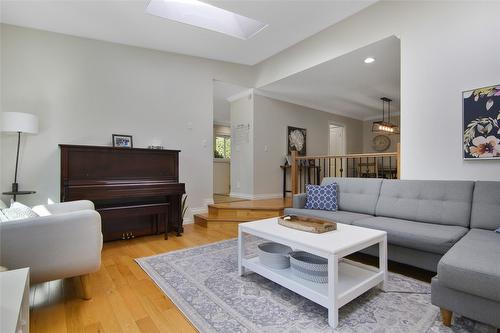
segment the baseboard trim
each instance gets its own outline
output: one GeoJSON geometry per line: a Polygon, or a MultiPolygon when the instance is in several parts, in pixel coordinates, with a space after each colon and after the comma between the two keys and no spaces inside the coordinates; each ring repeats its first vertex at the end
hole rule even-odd
{"type": "Polygon", "coordinates": [[[186,215],[188,216],[184,218],[183,224],[190,224],[194,223],[194,215],[208,213],[208,206],[209,204],[213,204],[213,198],[208,198],[203,200],[203,206],[199,207],[194,207],[189,209],[189,214],[186,215]]]}

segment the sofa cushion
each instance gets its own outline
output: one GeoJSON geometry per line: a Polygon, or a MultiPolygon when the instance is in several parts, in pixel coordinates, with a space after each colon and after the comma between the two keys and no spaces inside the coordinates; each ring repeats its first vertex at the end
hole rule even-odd
{"type": "Polygon", "coordinates": [[[285,214],[294,215],[298,215],[314,217],[336,222],[347,224],[352,224],[353,221],[361,219],[365,219],[373,216],[370,215],[357,213],[344,211],[335,211],[337,212],[317,210],[308,209],[286,208],[284,212],[285,214]]]}
{"type": "Polygon", "coordinates": [[[470,181],[436,181],[414,180],[384,180],[381,187],[380,196],[377,205],[375,215],[436,224],[468,227],[470,218],[471,207],[474,182],[470,181]]]}
{"type": "Polygon", "coordinates": [[[500,226],[500,182],[488,181],[477,181],[474,188],[471,217],[471,228],[479,228],[491,230],[494,230],[500,226]]]}
{"type": "Polygon", "coordinates": [[[353,225],[387,231],[388,243],[409,248],[433,253],[442,254],[446,253],[457,241],[467,233],[468,229],[460,226],[449,226],[411,221],[384,217],[372,217],[372,218],[354,221],[353,225]]]}
{"type": "Polygon", "coordinates": [[[306,184],[306,201],[305,208],[308,209],[324,210],[331,211],[337,211],[337,183],[331,183],[324,185],[320,185],[306,184]]]}
{"type": "Polygon", "coordinates": [[[330,177],[325,177],[322,182],[322,185],[333,183],[337,183],[337,201],[339,210],[348,211],[358,213],[374,215],[382,181],[381,179],[342,178],[330,177]]]}
{"type": "Polygon", "coordinates": [[[471,294],[498,301],[500,302],[500,235],[493,231],[478,229],[471,229],[469,233],[465,236],[446,253],[438,264],[438,277],[440,282],[451,288],[471,294]]]}

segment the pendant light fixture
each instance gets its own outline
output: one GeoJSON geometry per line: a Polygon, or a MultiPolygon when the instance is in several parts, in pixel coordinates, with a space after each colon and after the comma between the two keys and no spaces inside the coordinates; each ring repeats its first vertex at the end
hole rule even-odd
{"type": "Polygon", "coordinates": [[[395,134],[399,134],[400,130],[399,126],[395,125],[396,124],[391,123],[390,114],[390,104],[392,100],[386,97],[381,97],[382,103],[382,120],[380,121],[373,122],[372,128],[372,132],[379,133],[395,134]],[[385,106],[387,102],[388,117],[386,122],[385,120],[385,106]]]}

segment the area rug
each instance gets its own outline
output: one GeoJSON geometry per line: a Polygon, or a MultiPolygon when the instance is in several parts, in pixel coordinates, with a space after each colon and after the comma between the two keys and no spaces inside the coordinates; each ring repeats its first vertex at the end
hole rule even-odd
{"type": "MultiPolygon", "coordinates": [[[[326,308],[316,304],[254,273],[241,277],[237,273],[237,240],[233,239],[203,246],[137,259],[136,261],[200,332],[292,333],[304,332],[319,333],[332,332],[328,325],[326,308]]],[[[453,328],[444,327],[439,321],[438,308],[430,304],[430,285],[420,281],[394,273],[389,273],[389,279],[384,292],[375,287],[341,308],[339,312],[339,325],[333,332],[343,333],[386,332],[402,333],[407,332],[443,333],[460,332],[496,332],[493,328],[479,324],[465,318],[455,318],[453,328]]],[[[255,245],[259,240],[252,240],[255,245]]]]}

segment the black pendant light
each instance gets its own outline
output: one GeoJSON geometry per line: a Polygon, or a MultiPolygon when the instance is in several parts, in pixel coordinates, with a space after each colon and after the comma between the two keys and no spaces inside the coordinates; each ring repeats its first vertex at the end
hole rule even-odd
{"type": "Polygon", "coordinates": [[[386,97],[381,97],[382,103],[382,120],[380,121],[373,122],[372,128],[372,132],[378,133],[395,134],[399,134],[400,132],[400,127],[395,124],[391,123],[390,118],[390,104],[392,100],[386,97]],[[387,121],[385,121],[385,106],[387,102],[388,116],[387,121]]]}

